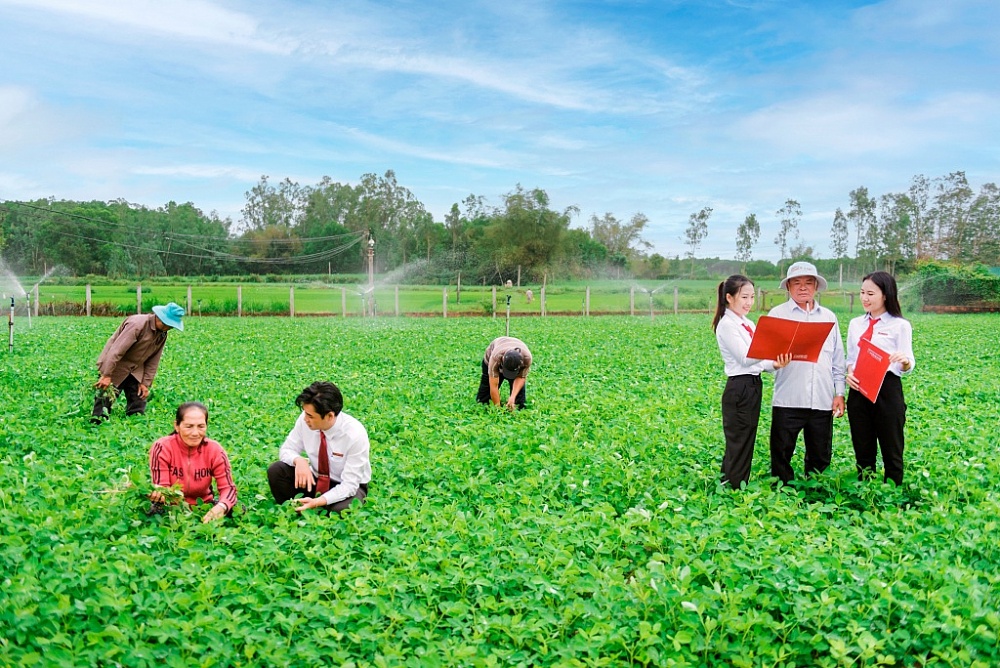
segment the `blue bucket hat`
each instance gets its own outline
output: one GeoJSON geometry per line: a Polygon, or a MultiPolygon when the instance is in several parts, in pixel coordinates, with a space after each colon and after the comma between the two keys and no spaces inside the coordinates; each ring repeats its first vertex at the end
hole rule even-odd
{"type": "Polygon", "coordinates": [[[183,331],[183,325],[182,318],[185,314],[185,309],[173,302],[164,305],[157,305],[152,308],[154,314],[167,326],[183,331]]]}

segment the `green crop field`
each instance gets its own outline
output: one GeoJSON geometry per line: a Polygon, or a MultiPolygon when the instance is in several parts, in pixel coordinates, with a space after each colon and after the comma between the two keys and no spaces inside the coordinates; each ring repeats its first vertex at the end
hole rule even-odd
{"type": "MultiPolygon", "coordinates": [[[[190,288],[192,315],[235,315],[242,295],[242,314],[287,314],[293,297],[296,314],[326,314],[355,316],[364,314],[367,286],[354,284],[329,284],[317,281],[288,283],[234,283],[165,281],[161,279],[141,285],[142,312],[148,312],[153,305],[173,301],[186,307],[190,288]]],[[[583,314],[588,305],[586,292],[590,289],[589,312],[593,314],[622,314],[673,313],[675,304],[680,311],[700,311],[714,309],[717,281],[698,280],[644,281],[595,280],[553,283],[546,286],[545,313],[583,314]]],[[[383,315],[408,314],[437,315],[488,315],[494,313],[493,286],[469,285],[456,286],[388,285],[377,283],[374,290],[376,312],[383,315]]],[[[85,312],[86,286],[75,279],[68,283],[50,282],[38,286],[38,312],[42,314],[76,314],[85,312]]],[[[92,284],[91,300],[95,311],[116,316],[135,312],[137,303],[137,284],[92,284]]],[[[542,307],[541,284],[526,284],[520,287],[496,287],[496,313],[505,315],[507,295],[511,297],[510,308],[513,315],[540,315],[542,307]]],[[[858,287],[850,283],[841,290],[832,290],[823,295],[823,305],[837,309],[849,307],[851,294],[858,287]]],[[[757,288],[763,292],[768,308],[788,297],[775,283],[763,282],[757,288]]],[[[18,309],[25,309],[25,301],[19,298],[18,309]]]]}
{"type": "Polygon", "coordinates": [[[750,487],[734,493],[716,484],[723,447],[718,401],[725,381],[708,314],[682,314],[675,317],[519,318],[510,331],[528,342],[537,361],[528,380],[528,409],[513,415],[474,404],[481,352],[504,328],[504,319],[187,318],[185,332],[171,332],[147,415],[126,419],[118,404],[108,425],[87,423],[96,356],[118,321],[105,318],[17,318],[14,353],[0,352],[0,666],[307,666],[995,666],[1000,655],[1000,505],[998,316],[913,316],[917,369],[903,382],[908,404],[906,484],[901,488],[856,480],[846,418],[836,423],[833,464],[826,474],[777,489],[767,477],[769,411],[764,410],[750,487]],[[273,505],[264,473],[297,415],[293,400],[300,389],[317,378],[332,380],[344,390],[347,411],[369,427],[373,478],[368,504],[331,518],[273,505]],[[228,449],[245,514],[209,526],[180,509],[147,518],[148,450],[153,440],[170,431],[175,407],[188,399],[210,405],[209,434],[228,449]]]}

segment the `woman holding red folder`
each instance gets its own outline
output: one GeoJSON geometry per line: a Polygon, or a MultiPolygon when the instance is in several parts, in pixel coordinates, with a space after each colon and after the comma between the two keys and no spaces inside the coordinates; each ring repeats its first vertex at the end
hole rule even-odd
{"type": "Polygon", "coordinates": [[[718,285],[718,302],[713,324],[728,380],[721,399],[723,425],[726,447],[722,463],[722,481],[738,489],[749,480],[762,400],[761,372],[772,372],[787,365],[792,355],[780,355],[776,361],[748,359],[747,355],[755,328],[754,323],[747,318],[755,302],[754,283],[743,275],[732,275],[718,285]]]}
{"type": "Polygon", "coordinates": [[[880,445],[885,471],[883,480],[893,480],[897,486],[902,484],[903,472],[904,430],[906,406],[902,391],[901,376],[911,371],[915,364],[912,346],[912,326],[901,315],[896,280],[888,272],[878,271],[863,277],[860,295],[865,314],[851,320],[848,329],[848,371],[846,379],[850,390],[847,400],[847,411],[859,477],[874,474],[878,449],[880,445]],[[853,372],[858,362],[860,340],[866,340],[889,355],[889,367],[875,401],[871,401],[862,394],[858,379],[853,372]]]}

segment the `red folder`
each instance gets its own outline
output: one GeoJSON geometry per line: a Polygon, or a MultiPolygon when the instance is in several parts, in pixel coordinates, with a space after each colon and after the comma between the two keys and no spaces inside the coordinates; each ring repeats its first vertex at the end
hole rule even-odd
{"type": "Polygon", "coordinates": [[[791,353],[793,361],[805,361],[815,363],[818,359],[823,346],[833,326],[833,322],[804,322],[769,316],[760,316],[746,357],[756,359],[775,360],[781,354],[791,353]]]}
{"type": "Polygon", "coordinates": [[[863,396],[873,403],[875,402],[879,393],[890,364],[890,354],[874,345],[869,340],[863,339],[859,341],[859,351],[857,360],[852,373],[858,381],[859,388],[863,396]]]}

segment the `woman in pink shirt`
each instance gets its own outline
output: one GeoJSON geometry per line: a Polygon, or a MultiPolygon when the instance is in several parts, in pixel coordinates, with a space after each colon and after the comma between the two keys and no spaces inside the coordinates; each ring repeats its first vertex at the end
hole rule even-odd
{"type": "MultiPolygon", "coordinates": [[[[183,403],[177,410],[174,433],[159,439],[152,446],[149,460],[153,486],[157,488],[166,488],[180,483],[186,502],[193,506],[200,499],[213,505],[203,518],[203,522],[209,522],[230,514],[237,501],[237,491],[233,482],[231,466],[227,454],[218,442],[206,438],[208,410],[203,404],[196,402],[183,403]],[[218,490],[218,498],[213,494],[211,482],[215,479],[218,490]]],[[[159,510],[156,504],[165,504],[166,498],[160,490],[155,489],[148,495],[154,506],[151,512],[159,510]]]]}

